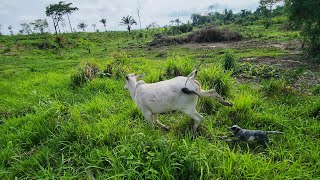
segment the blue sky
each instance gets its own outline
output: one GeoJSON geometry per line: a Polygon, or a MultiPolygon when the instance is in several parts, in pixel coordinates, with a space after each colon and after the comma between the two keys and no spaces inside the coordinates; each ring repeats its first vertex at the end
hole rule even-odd
{"type": "MultiPolygon", "coordinates": [[[[103,18],[107,18],[107,30],[126,30],[124,26],[119,26],[119,22],[123,16],[132,15],[137,21],[138,19],[136,10],[140,1],[141,6],[141,14],[142,28],[153,22],[157,22],[161,26],[168,24],[170,20],[178,18],[184,22],[190,19],[191,13],[205,13],[210,5],[214,5],[216,11],[221,11],[226,8],[237,12],[242,9],[255,10],[258,6],[260,0],[160,0],[162,1],[157,0],[67,0],[80,9],[80,10],[70,15],[74,29],[81,22],[88,24],[86,31],[93,31],[92,24],[96,24],[98,29],[103,30],[103,25],[98,21],[103,18]]],[[[29,23],[37,19],[47,19],[50,27],[48,30],[53,33],[54,32],[50,18],[45,16],[45,7],[53,3],[58,3],[60,0],[0,0],[0,16],[1,32],[5,34],[9,33],[7,26],[12,25],[14,33],[18,33],[21,28],[20,23],[29,23]]],[[[69,26],[65,26],[65,31],[70,31],[69,26]]],[[[133,27],[138,29],[138,26],[133,27]]]]}

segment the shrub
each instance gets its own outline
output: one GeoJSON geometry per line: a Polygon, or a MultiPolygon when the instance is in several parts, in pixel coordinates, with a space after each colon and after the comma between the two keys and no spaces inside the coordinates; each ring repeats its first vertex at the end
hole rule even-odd
{"type": "Polygon", "coordinates": [[[71,76],[71,84],[73,88],[81,86],[85,84],[89,81],[90,81],[96,77],[99,73],[99,64],[98,64],[95,62],[92,62],[88,63],[80,63],[80,64],[77,70],[71,76]]]}
{"type": "Polygon", "coordinates": [[[236,66],[236,61],[234,56],[231,52],[227,52],[225,55],[224,64],[224,69],[226,70],[230,70],[235,68],[236,66]]]}
{"type": "Polygon", "coordinates": [[[61,48],[66,48],[68,44],[68,43],[65,37],[61,35],[55,37],[55,41],[59,46],[61,48]]]}
{"type": "Polygon", "coordinates": [[[194,29],[193,28],[191,24],[185,24],[178,26],[174,26],[170,27],[170,28],[167,32],[167,34],[172,35],[176,35],[184,33],[190,32],[194,29]]]}
{"type": "Polygon", "coordinates": [[[303,37],[307,46],[307,53],[312,57],[318,62],[320,62],[320,22],[320,17],[318,7],[319,9],[319,1],[317,0],[308,0],[302,1],[288,0],[286,3],[286,7],[289,19],[292,22],[298,27],[301,28],[303,37]],[[306,13],[301,13],[303,12],[308,12],[306,13]]]}
{"type": "Polygon", "coordinates": [[[113,61],[109,63],[106,65],[106,69],[103,72],[103,74],[109,77],[112,76],[116,78],[122,78],[128,73],[128,69],[126,65],[129,61],[128,55],[124,52],[120,51],[121,52],[117,52],[113,53],[113,61]]]}
{"type": "Polygon", "coordinates": [[[158,82],[164,80],[162,73],[159,71],[151,71],[151,73],[150,71],[144,79],[147,83],[153,83],[158,82]]]}
{"type": "Polygon", "coordinates": [[[123,65],[128,63],[129,62],[129,58],[127,53],[123,51],[116,51],[118,52],[114,52],[112,55],[113,59],[114,59],[114,63],[118,63],[123,65]]]}
{"type": "Polygon", "coordinates": [[[11,51],[10,47],[6,47],[3,51],[3,53],[7,53],[11,51]]]}
{"type": "Polygon", "coordinates": [[[201,69],[199,72],[198,78],[203,86],[207,86],[210,89],[214,88],[219,94],[223,96],[227,96],[230,95],[230,90],[234,83],[234,82],[231,76],[231,71],[226,71],[225,73],[221,66],[214,65],[212,66],[207,67],[209,68],[201,69]]]}
{"type": "Polygon", "coordinates": [[[49,49],[55,46],[52,46],[48,39],[45,39],[44,41],[38,44],[37,43],[38,48],[42,50],[49,49]]]}
{"type": "Polygon", "coordinates": [[[143,38],[144,36],[145,35],[141,32],[138,33],[138,38],[143,38]]]}
{"type": "Polygon", "coordinates": [[[233,41],[238,41],[242,39],[242,35],[236,32],[233,32],[227,29],[222,29],[215,27],[210,27],[196,32],[194,32],[188,35],[187,38],[189,42],[203,43],[210,42],[233,41]]]}
{"type": "Polygon", "coordinates": [[[173,56],[166,61],[164,67],[165,65],[165,76],[168,78],[172,78],[178,76],[185,76],[189,75],[192,71],[193,69],[193,65],[192,67],[193,62],[189,59],[182,59],[181,57],[177,56],[173,56]]]}
{"type": "MultiPolygon", "coordinates": [[[[150,46],[161,45],[179,44],[188,43],[206,43],[211,42],[232,41],[238,41],[242,39],[242,37],[239,33],[230,31],[231,30],[225,29],[221,29],[214,27],[210,27],[212,28],[207,28],[190,34],[186,37],[171,37],[160,35],[162,36],[155,37],[151,43],[149,43],[150,46]]],[[[170,33],[171,32],[167,33],[170,34],[170,33]]]]}
{"type": "Polygon", "coordinates": [[[270,79],[272,80],[264,81],[261,83],[263,84],[262,91],[269,95],[277,94],[281,94],[282,92],[286,92],[286,85],[285,80],[281,79],[270,79]]]}
{"type": "Polygon", "coordinates": [[[172,26],[167,32],[168,35],[177,35],[182,34],[182,33],[177,26],[172,26]]]}

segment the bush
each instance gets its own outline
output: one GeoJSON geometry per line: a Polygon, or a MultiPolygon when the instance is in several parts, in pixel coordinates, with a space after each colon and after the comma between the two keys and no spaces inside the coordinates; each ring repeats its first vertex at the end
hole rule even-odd
{"type": "Polygon", "coordinates": [[[80,63],[80,64],[76,72],[73,73],[73,75],[71,75],[71,84],[73,88],[79,87],[85,84],[89,81],[94,80],[92,79],[96,78],[99,73],[99,64],[98,64],[95,62],[91,62],[89,63],[80,63]]]}
{"type": "Polygon", "coordinates": [[[187,40],[190,42],[203,43],[213,42],[230,41],[238,41],[242,39],[242,35],[236,32],[233,32],[227,29],[222,29],[215,27],[210,27],[196,32],[194,32],[192,33],[187,36],[187,40]]]}
{"type": "Polygon", "coordinates": [[[191,32],[193,30],[193,26],[190,24],[185,24],[178,26],[174,26],[170,27],[170,28],[167,32],[167,34],[173,35],[177,35],[183,33],[191,32]]]}
{"type": "Polygon", "coordinates": [[[55,37],[55,41],[59,46],[61,48],[66,48],[68,44],[68,43],[65,37],[61,35],[59,35],[55,37]]]}
{"type": "Polygon", "coordinates": [[[190,34],[186,37],[171,37],[160,35],[162,36],[155,37],[151,43],[149,43],[150,46],[161,45],[179,44],[188,43],[206,43],[211,42],[232,41],[238,41],[242,39],[242,37],[239,33],[230,31],[231,30],[225,29],[221,29],[214,27],[210,27],[190,34]]]}
{"type": "Polygon", "coordinates": [[[178,76],[187,76],[192,72],[193,68],[193,65],[192,67],[193,62],[189,59],[182,59],[181,57],[177,56],[173,56],[166,61],[164,67],[165,65],[165,76],[168,78],[172,78],[178,76]]]}
{"type": "Polygon", "coordinates": [[[42,50],[49,49],[53,47],[55,47],[51,45],[48,39],[47,39],[42,42],[38,44],[37,43],[38,48],[42,50]]]}
{"type": "Polygon", "coordinates": [[[236,66],[236,61],[234,56],[231,52],[227,52],[225,55],[224,64],[224,69],[226,70],[230,70],[235,68],[236,66]]]}
{"type": "Polygon", "coordinates": [[[262,82],[263,86],[262,88],[263,92],[264,92],[269,95],[280,94],[284,92],[286,92],[286,84],[285,80],[281,79],[270,79],[272,80],[264,81],[262,82]]]}
{"type": "Polygon", "coordinates": [[[214,88],[219,94],[223,96],[227,96],[230,95],[230,90],[234,83],[234,82],[231,76],[231,71],[226,71],[225,73],[221,66],[214,65],[212,66],[207,67],[209,68],[201,69],[199,72],[198,78],[201,83],[204,87],[208,87],[210,89],[214,88]]]}
{"type": "Polygon", "coordinates": [[[320,6],[318,0],[308,0],[302,1],[288,0],[287,4],[286,2],[286,7],[289,19],[292,22],[298,27],[302,28],[302,36],[304,36],[304,39],[307,46],[307,54],[314,58],[317,62],[320,62],[320,21],[319,10],[318,10],[320,6]],[[307,13],[301,13],[303,12],[309,12],[307,13]]]}
{"type": "Polygon", "coordinates": [[[121,52],[117,52],[113,53],[113,61],[109,63],[106,65],[106,69],[103,72],[103,74],[110,77],[111,76],[112,76],[116,78],[123,78],[128,73],[128,69],[126,65],[129,61],[128,55],[124,52],[120,51],[121,52]]]}

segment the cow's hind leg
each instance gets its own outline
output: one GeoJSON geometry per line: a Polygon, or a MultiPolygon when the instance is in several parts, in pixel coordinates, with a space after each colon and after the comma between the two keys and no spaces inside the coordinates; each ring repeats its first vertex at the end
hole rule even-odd
{"type": "Polygon", "coordinates": [[[195,133],[199,125],[203,118],[195,109],[193,110],[183,110],[183,114],[184,113],[190,117],[190,118],[194,119],[194,123],[193,130],[195,133]]]}
{"type": "Polygon", "coordinates": [[[158,119],[158,118],[157,114],[153,114],[152,116],[153,120],[157,126],[158,124],[162,129],[167,130],[171,129],[170,128],[170,126],[165,125],[161,123],[158,119]]]}
{"type": "Polygon", "coordinates": [[[145,118],[149,125],[153,128],[154,124],[152,120],[152,112],[150,110],[144,109],[142,112],[145,118]]]}
{"type": "Polygon", "coordinates": [[[208,91],[201,90],[199,94],[200,97],[214,97],[216,99],[222,104],[226,106],[232,106],[234,105],[230,102],[225,101],[214,89],[212,89],[208,91]]]}

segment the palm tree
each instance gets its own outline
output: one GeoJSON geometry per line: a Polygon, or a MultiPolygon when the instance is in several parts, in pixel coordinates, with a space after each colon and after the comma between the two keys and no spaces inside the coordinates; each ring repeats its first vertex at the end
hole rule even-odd
{"type": "Polygon", "coordinates": [[[10,32],[10,33],[13,37],[13,29],[12,31],[13,27],[10,25],[9,24],[8,28],[10,32]]]}
{"type": "Polygon", "coordinates": [[[131,26],[135,24],[136,25],[137,25],[136,21],[132,18],[133,17],[128,15],[127,17],[123,17],[121,23],[120,21],[120,25],[124,25],[127,26],[127,30],[129,31],[129,34],[131,30],[131,26]]]}
{"type": "Polygon", "coordinates": [[[79,10],[79,8],[75,7],[71,7],[72,3],[66,3],[68,4],[64,4],[63,8],[64,10],[64,14],[66,14],[69,22],[71,32],[72,34],[72,28],[69,16],[70,15],[75,11],[79,10]]]}
{"type": "Polygon", "coordinates": [[[176,21],[172,20],[169,22],[170,24],[171,27],[175,22],[176,21]]]}
{"type": "Polygon", "coordinates": [[[78,24],[78,29],[82,29],[84,33],[86,26],[87,28],[87,24],[86,24],[82,22],[78,24]]]}
{"type": "Polygon", "coordinates": [[[176,22],[178,26],[179,26],[181,22],[179,18],[175,19],[174,22],[176,22]]]}
{"type": "Polygon", "coordinates": [[[98,22],[101,22],[105,28],[105,32],[106,30],[106,21],[107,23],[106,19],[102,19],[98,22]]]}
{"type": "Polygon", "coordinates": [[[93,29],[94,27],[94,33],[96,31],[95,28],[96,28],[96,24],[92,24],[93,29]]]}

